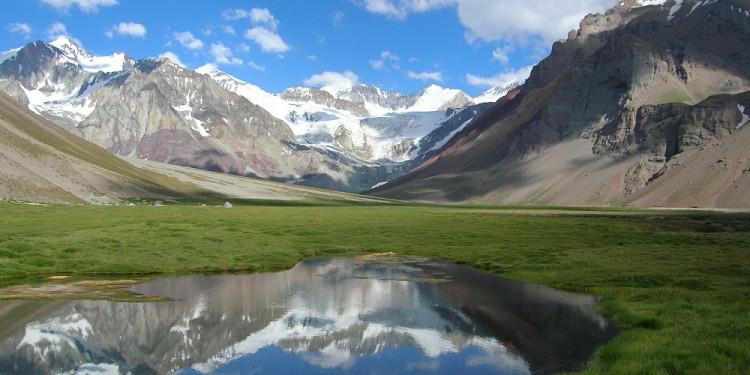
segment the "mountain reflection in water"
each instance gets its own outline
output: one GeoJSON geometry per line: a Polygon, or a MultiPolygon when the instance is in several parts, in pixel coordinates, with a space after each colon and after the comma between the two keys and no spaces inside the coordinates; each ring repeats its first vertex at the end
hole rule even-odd
{"type": "Polygon", "coordinates": [[[289,271],[243,275],[181,277],[160,279],[131,288],[136,293],[171,297],[174,301],[137,303],[101,301],[49,302],[0,302],[0,310],[8,303],[23,303],[31,318],[15,330],[0,330],[0,374],[29,373],[169,373],[192,374],[217,373],[453,373],[462,372],[502,374],[548,373],[576,369],[583,365],[597,347],[613,337],[616,329],[595,311],[596,297],[572,294],[503,279],[489,273],[436,260],[412,257],[382,257],[366,259],[320,259],[303,261],[289,271]]]}

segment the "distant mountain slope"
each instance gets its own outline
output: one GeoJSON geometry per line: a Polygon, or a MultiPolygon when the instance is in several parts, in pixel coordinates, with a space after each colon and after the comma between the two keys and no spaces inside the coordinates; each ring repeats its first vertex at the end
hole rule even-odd
{"type": "Polygon", "coordinates": [[[141,169],[168,176],[190,185],[220,194],[229,198],[263,200],[312,200],[384,202],[389,201],[380,198],[342,192],[283,183],[254,178],[250,178],[169,164],[156,162],[133,158],[123,158],[128,162],[141,169]]]}
{"type": "Polygon", "coordinates": [[[124,160],[38,116],[0,92],[0,200],[12,200],[41,203],[79,204],[83,203],[104,204],[119,204],[126,198],[154,198],[167,200],[191,197],[291,200],[305,199],[374,201],[370,197],[291,185],[212,172],[131,158],[124,160]]]}
{"type": "MultiPolygon", "coordinates": [[[[2,54],[0,62],[0,89],[38,114],[117,155],[298,184],[352,192],[360,192],[404,173],[436,150],[434,146],[449,141],[436,137],[454,135],[457,127],[466,125],[466,120],[456,125],[454,109],[473,105],[474,101],[461,91],[431,86],[415,94],[386,93],[373,86],[356,85],[335,94],[319,88],[292,87],[279,94],[271,94],[207,65],[192,72],[163,58],[135,61],[122,52],[107,56],[93,56],[69,38],[61,37],[50,43],[38,41],[2,54]]],[[[486,106],[473,106],[469,113],[478,114],[486,106]]]]}
{"type": "Polygon", "coordinates": [[[147,197],[171,198],[208,192],[163,175],[139,169],[96,146],[37,116],[4,94],[0,93],[0,199],[50,203],[118,203],[120,198],[147,197]]]}
{"type": "Polygon", "coordinates": [[[750,1],[742,0],[642,2],[627,0],[603,14],[587,16],[567,40],[555,43],[550,56],[535,66],[528,80],[449,142],[429,160],[407,174],[373,191],[376,195],[418,200],[553,204],[736,207],[750,207],[750,152],[747,146],[750,130],[745,126],[750,110],[750,1]]]}

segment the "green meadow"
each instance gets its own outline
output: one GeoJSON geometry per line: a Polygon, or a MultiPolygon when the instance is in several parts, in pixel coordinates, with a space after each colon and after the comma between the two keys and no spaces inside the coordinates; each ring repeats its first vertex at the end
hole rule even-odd
{"type": "Polygon", "coordinates": [[[600,311],[622,328],[622,334],[599,350],[585,373],[602,374],[741,374],[750,370],[750,214],[608,208],[448,206],[370,203],[308,202],[241,202],[230,209],[219,207],[219,202],[208,202],[204,208],[195,202],[164,206],[42,206],[0,202],[0,286],[37,283],[54,275],[90,277],[197,272],[243,272],[286,268],[307,257],[389,252],[437,257],[483,269],[511,278],[601,296],[600,311]]]}

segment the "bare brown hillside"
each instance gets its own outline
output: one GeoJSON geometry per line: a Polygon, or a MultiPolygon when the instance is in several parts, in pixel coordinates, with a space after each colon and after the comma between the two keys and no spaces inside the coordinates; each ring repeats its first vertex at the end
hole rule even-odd
{"type": "Polygon", "coordinates": [[[52,123],[31,112],[6,95],[0,92],[0,200],[10,200],[43,203],[77,204],[81,203],[108,204],[122,203],[122,199],[135,197],[167,199],[190,197],[220,197],[246,199],[296,200],[301,199],[340,200],[364,200],[373,201],[378,199],[364,196],[291,185],[142,160],[122,159],[52,123]]]}
{"type": "Polygon", "coordinates": [[[4,94],[0,94],[0,199],[52,203],[117,203],[119,198],[138,197],[179,197],[200,192],[199,189],[165,176],[136,168],[100,148],[37,116],[4,94]]]}
{"type": "Polygon", "coordinates": [[[750,28],[744,9],[750,9],[750,0],[720,0],[713,2],[685,1],[680,8],[672,8],[672,2],[656,6],[638,6],[635,1],[625,1],[603,14],[586,16],[578,30],[553,46],[550,56],[535,66],[528,81],[460,133],[431,159],[407,174],[371,192],[375,195],[403,199],[446,202],[473,202],[515,204],[614,205],[750,208],[748,133],[746,123],[750,110],[750,28]]]}

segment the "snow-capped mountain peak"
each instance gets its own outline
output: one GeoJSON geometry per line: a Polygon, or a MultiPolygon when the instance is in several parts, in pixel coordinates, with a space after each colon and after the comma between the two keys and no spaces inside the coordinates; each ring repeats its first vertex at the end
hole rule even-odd
{"type": "Polygon", "coordinates": [[[87,51],[76,41],[66,36],[61,36],[48,44],[60,50],[67,59],[72,63],[80,65],[85,71],[95,73],[100,71],[106,73],[122,71],[133,66],[135,61],[122,52],[117,52],[109,56],[93,56],[87,51]]]}
{"type": "Polygon", "coordinates": [[[196,73],[202,74],[206,74],[210,76],[212,76],[220,74],[224,74],[228,76],[229,75],[221,71],[214,65],[209,63],[202,66],[196,69],[195,70],[196,73]]]}
{"type": "Polygon", "coordinates": [[[0,53],[0,64],[1,64],[6,60],[16,55],[19,50],[21,50],[21,48],[17,48],[4,52],[0,53]]]}
{"type": "Polygon", "coordinates": [[[412,105],[401,110],[401,112],[405,111],[414,112],[423,112],[444,110],[450,108],[461,108],[474,103],[472,99],[462,91],[458,89],[448,89],[432,84],[418,93],[416,102],[412,105]]]}
{"type": "Polygon", "coordinates": [[[48,44],[55,47],[62,51],[65,55],[72,59],[87,58],[93,57],[80,45],[81,44],[66,36],[59,36],[58,38],[48,44]]]}
{"type": "Polygon", "coordinates": [[[264,90],[257,86],[241,80],[227,73],[220,70],[214,64],[207,64],[195,69],[196,73],[207,75],[226,89],[236,93],[246,98],[252,102],[265,108],[275,116],[281,118],[278,111],[273,110],[280,105],[280,100],[274,95],[264,90]]]}
{"type": "Polygon", "coordinates": [[[496,86],[489,89],[473,99],[475,103],[493,103],[497,101],[501,98],[507,95],[509,92],[519,88],[522,85],[524,81],[517,81],[510,84],[503,86],[496,86]]]}
{"type": "Polygon", "coordinates": [[[339,81],[333,82],[319,88],[330,93],[335,97],[340,98],[350,92],[357,86],[362,84],[360,84],[350,80],[343,80],[339,81]]]}

